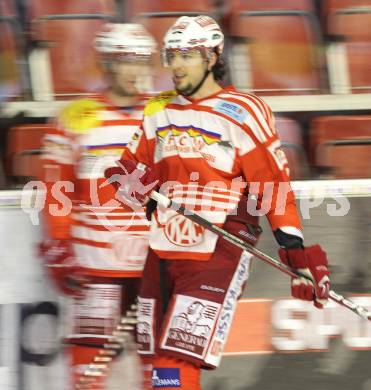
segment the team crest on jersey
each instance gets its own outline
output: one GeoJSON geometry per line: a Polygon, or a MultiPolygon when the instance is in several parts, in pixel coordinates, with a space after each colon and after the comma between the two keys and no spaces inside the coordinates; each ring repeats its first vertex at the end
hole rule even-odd
{"type": "Polygon", "coordinates": [[[156,134],[158,138],[163,140],[167,137],[181,137],[182,135],[186,135],[191,138],[195,139],[198,138],[203,140],[205,144],[210,145],[221,142],[221,135],[217,133],[192,126],[181,126],[183,127],[172,125],[167,126],[163,127],[157,129],[156,134]]]}
{"type": "Polygon", "coordinates": [[[187,218],[182,215],[177,214],[170,218],[165,226],[164,231],[167,238],[170,242],[178,246],[187,247],[191,247],[199,244],[203,241],[204,237],[204,233],[205,229],[201,226],[191,221],[187,218]]]}
{"type": "MultiPolygon", "coordinates": [[[[229,158],[233,152],[233,148],[231,142],[228,140],[223,140],[221,134],[217,132],[193,126],[177,126],[173,124],[168,125],[163,127],[158,127],[156,131],[157,141],[155,156],[159,159],[169,156],[181,153],[185,157],[189,156],[190,157],[203,158],[208,164],[217,164],[217,160],[222,154],[229,158]]],[[[225,167],[225,160],[223,163],[219,162],[219,164],[225,167]]]]}
{"type": "Polygon", "coordinates": [[[226,101],[219,101],[213,109],[215,111],[225,115],[233,119],[239,123],[243,123],[246,118],[248,114],[247,110],[240,105],[232,102],[226,101]]]}

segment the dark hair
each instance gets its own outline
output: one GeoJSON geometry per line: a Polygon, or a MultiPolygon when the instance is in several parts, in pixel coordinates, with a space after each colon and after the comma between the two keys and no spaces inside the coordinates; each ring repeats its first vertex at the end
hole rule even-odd
{"type": "Polygon", "coordinates": [[[227,72],[227,65],[225,60],[219,56],[218,57],[217,61],[215,64],[211,69],[214,76],[214,79],[217,81],[222,81],[227,72]]]}

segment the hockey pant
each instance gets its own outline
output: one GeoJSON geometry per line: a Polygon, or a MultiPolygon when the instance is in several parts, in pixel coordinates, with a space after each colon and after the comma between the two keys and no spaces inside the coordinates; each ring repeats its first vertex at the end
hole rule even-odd
{"type": "Polygon", "coordinates": [[[137,339],[139,352],[147,368],[152,369],[151,383],[147,380],[147,388],[169,388],[178,387],[184,390],[200,389],[199,372],[200,368],[213,369],[219,365],[224,347],[229,333],[237,303],[249,275],[251,255],[220,238],[217,243],[214,253],[208,261],[180,260],[161,260],[152,249],[148,255],[143,275],[138,303],[137,339]]]}

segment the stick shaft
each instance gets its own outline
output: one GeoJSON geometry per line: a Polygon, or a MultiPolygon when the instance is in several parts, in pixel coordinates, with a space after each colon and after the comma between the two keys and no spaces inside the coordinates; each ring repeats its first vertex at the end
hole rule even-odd
{"type": "MultiPolygon", "coordinates": [[[[209,221],[173,201],[160,193],[153,191],[150,197],[155,200],[161,205],[169,208],[183,215],[187,218],[213,232],[224,239],[232,243],[242,249],[247,251],[263,261],[274,267],[284,273],[292,277],[302,277],[307,278],[307,276],[301,274],[295,270],[284,264],[282,262],[267,255],[241,239],[229,233],[223,229],[213,224],[209,221]]],[[[371,312],[361,306],[356,304],[350,300],[330,289],[329,296],[330,299],[347,308],[364,319],[371,321],[371,312]]]]}

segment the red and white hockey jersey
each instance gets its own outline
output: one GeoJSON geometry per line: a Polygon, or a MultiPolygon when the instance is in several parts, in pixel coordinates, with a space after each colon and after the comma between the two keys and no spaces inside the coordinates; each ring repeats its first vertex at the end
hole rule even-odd
{"type": "MultiPolygon", "coordinates": [[[[231,87],[206,98],[196,100],[179,95],[174,91],[165,92],[150,100],[145,107],[142,126],[124,151],[122,159],[132,159],[154,168],[163,190],[176,202],[198,213],[213,223],[223,226],[228,212],[234,209],[246,187],[251,196],[247,206],[252,211],[261,209],[261,213],[266,214],[273,230],[284,227],[287,231],[300,235],[301,224],[297,211],[294,196],[289,183],[287,162],[276,133],[272,112],[265,102],[256,96],[237,92],[231,87]],[[254,200],[260,205],[253,208],[254,200]]],[[[171,210],[158,208],[152,219],[150,239],[150,247],[156,251],[160,257],[170,259],[184,259],[207,260],[214,250],[217,236],[171,210]]]]}
{"type": "Polygon", "coordinates": [[[71,102],[62,110],[56,122],[54,131],[44,137],[44,180],[48,187],[45,214],[50,237],[57,239],[72,239],[74,248],[78,261],[91,275],[115,277],[140,276],[148,250],[148,241],[149,223],[145,216],[144,209],[136,213],[115,199],[116,191],[112,185],[108,184],[104,176],[105,169],[114,165],[121,155],[124,148],[138,129],[143,115],[144,99],[141,99],[138,106],[121,110],[109,103],[104,96],[82,99],[71,102]]]}

